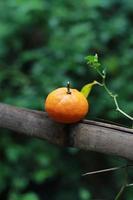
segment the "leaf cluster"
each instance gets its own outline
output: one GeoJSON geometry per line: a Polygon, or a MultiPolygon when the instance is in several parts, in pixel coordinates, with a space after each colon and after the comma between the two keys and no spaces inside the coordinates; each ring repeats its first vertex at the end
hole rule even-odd
{"type": "Polygon", "coordinates": [[[98,60],[98,56],[96,53],[93,57],[93,55],[88,55],[86,58],[87,64],[91,66],[92,68],[97,69],[101,66],[101,65],[98,60]]]}

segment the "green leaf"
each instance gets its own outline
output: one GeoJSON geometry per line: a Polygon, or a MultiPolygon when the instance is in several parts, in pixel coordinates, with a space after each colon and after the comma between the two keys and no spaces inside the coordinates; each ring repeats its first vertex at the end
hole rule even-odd
{"type": "Polygon", "coordinates": [[[37,194],[33,192],[32,191],[27,193],[21,194],[15,191],[12,191],[9,195],[9,200],[39,200],[39,198],[37,194]]]}
{"type": "Polygon", "coordinates": [[[33,192],[31,192],[29,193],[23,194],[20,199],[21,200],[39,200],[38,196],[36,196],[38,195],[33,192]]]}
{"type": "Polygon", "coordinates": [[[28,179],[24,177],[19,178],[21,177],[14,177],[12,183],[13,188],[15,188],[17,190],[25,189],[27,187],[28,183],[28,179]]]}
{"type": "Polygon", "coordinates": [[[101,64],[98,62],[98,56],[96,53],[93,57],[93,55],[89,55],[85,58],[87,61],[87,65],[88,63],[91,67],[95,68],[99,68],[101,64]]]}
{"type": "Polygon", "coordinates": [[[89,192],[87,189],[83,188],[81,188],[79,192],[80,195],[80,199],[85,200],[90,200],[91,198],[90,190],[89,192]]]}
{"type": "Polygon", "coordinates": [[[43,169],[37,170],[37,171],[33,173],[32,179],[36,182],[38,183],[42,183],[44,181],[48,178],[52,177],[53,176],[55,172],[53,168],[49,168],[47,169],[43,169]]]}
{"type": "Polygon", "coordinates": [[[86,84],[86,85],[82,87],[81,92],[86,98],[88,97],[91,91],[93,86],[97,84],[99,84],[95,79],[92,83],[86,84]]]}

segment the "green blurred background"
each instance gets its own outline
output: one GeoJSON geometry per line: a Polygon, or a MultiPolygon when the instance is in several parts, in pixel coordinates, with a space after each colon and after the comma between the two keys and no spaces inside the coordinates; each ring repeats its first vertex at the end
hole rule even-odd
{"type": "MultiPolygon", "coordinates": [[[[40,110],[44,110],[44,100],[49,92],[58,87],[64,86],[69,79],[74,88],[80,89],[85,84],[99,78],[95,72],[87,67],[84,57],[90,54],[98,53],[100,59],[103,65],[106,66],[108,74],[107,77],[108,86],[114,91],[119,94],[119,102],[121,107],[129,114],[133,114],[133,98],[132,87],[133,69],[132,64],[133,30],[132,28],[133,6],[132,0],[26,0],[0,0],[0,102],[7,103],[13,105],[40,110]]],[[[6,130],[0,129],[0,200],[97,200],[113,200],[121,185],[123,180],[123,171],[83,177],[80,175],[85,172],[123,164],[128,162],[126,160],[113,156],[105,155],[98,153],[82,151],[77,149],[59,147],[41,140],[17,135],[6,130]]],[[[88,118],[95,120],[105,119],[119,123],[125,126],[131,126],[131,122],[115,111],[115,107],[113,102],[101,88],[97,87],[91,92],[90,100],[91,108],[88,118]]],[[[125,189],[123,196],[123,200],[133,200],[133,188],[125,189]]],[[[132,171],[129,171],[129,178],[132,182],[133,175],[132,171]]]]}

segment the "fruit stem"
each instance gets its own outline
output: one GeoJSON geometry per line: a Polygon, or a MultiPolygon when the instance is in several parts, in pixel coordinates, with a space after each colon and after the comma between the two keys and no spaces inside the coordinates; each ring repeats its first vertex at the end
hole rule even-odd
{"type": "Polygon", "coordinates": [[[70,87],[70,82],[68,80],[67,85],[67,94],[71,94],[70,87]]]}

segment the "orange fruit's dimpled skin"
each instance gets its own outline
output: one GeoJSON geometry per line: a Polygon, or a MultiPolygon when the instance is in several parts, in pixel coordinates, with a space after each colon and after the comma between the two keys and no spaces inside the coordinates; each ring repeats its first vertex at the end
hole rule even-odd
{"type": "Polygon", "coordinates": [[[58,88],[49,94],[46,99],[45,106],[46,111],[50,117],[54,119],[55,121],[63,123],[72,123],[77,122],[84,118],[88,111],[89,107],[88,102],[81,92],[75,89],[70,89],[71,93],[72,94],[67,94],[67,88],[58,88]]]}

